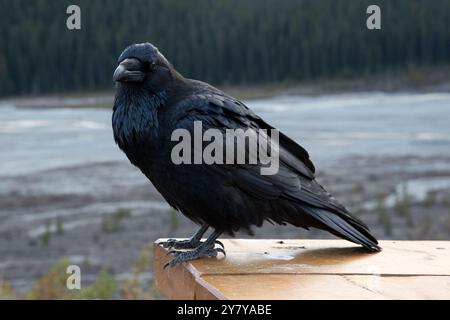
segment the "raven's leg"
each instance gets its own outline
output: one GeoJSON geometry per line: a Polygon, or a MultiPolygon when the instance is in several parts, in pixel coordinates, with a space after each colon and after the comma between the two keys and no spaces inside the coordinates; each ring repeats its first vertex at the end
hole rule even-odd
{"type": "Polygon", "coordinates": [[[185,249],[193,249],[197,247],[201,244],[201,241],[200,241],[202,237],[208,229],[208,225],[204,224],[203,224],[199,230],[189,239],[187,240],[183,240],[169,239],[166,241],[158,243],[164,247],[164,248],[185,249]]]}
{"type": "Polygon", "coordinates": [[[207,239],[207,240],[201,243],[198,247],[191,251],[172,251],[168,252],[176,256],[164,265],[164,268],[178,264],[188,261],[202,258],[213,257],[217,257],[218,253],[223,253],[225,256],[226,254],[223,248],[215,248],[216,239],[219,237],[222,232],[214,231],[207,239]]]}

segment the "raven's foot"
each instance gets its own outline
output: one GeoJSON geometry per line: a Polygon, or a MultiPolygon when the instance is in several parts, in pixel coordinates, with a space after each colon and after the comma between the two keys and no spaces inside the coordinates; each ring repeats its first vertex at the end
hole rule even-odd
{"type": "MultiPolygon", "coordinates": [[[[189,249],[194,249],[200,246],[203,242],[198,239],[196,239],[190,238],[192,239],[183,240],[169,239],[165,241],[158,243],[160,245],[165,248],[174,249],[180,249],[184,250],[189,249]]],[[[215,240],[215,244],[219,244],[223,249],[224,247],[223,243],[218,240],[215,240]]]]}
{"type": "Polygon", "coordinates": [[[167,241],[161,242],[158,244],[161,245],[165,248],[184,249],[194,249],[198,247],[202,242],[200,241],[202,237],[207,230],[209,226],[205,224],[201,226],[201,227],[191,238],[187,240],[183,240],[169,239],[167,241]]]}
{"type": "Polygon", "coordinates": [[[213,258],[217,257],[218,253],[222,253],[225,257],[226,255],[224,249],[220,248],[216,248],[209,246],[205,246],[204,243],[192,251],[177,251],[173,250],[168,252],[176,256],[164,265],[163,268],[172,267],[176,265],[184,262],[198,259],[203,258],[213,258]]]}
{"type": "MultiPolygon", "coordinates": [[[[176,256],[162,267],[166,268],[169,266],[174,266],[181,263],[192,260],[203,258],[208,258],[217,257],[218,253],[222,253],[225,257],[226,254],[223,248],[223,245],[220,241],[216,240],[220,236],[221,232],[216,230],[203,242],[200,242],[201,235],[200,237],[201,230],[189,240],[185,241],[190,242],[195,241],[200,244],[192,251],[182,251],[172,250],[168,253],[176,256]],[[216,243],[221,244],[222,248],[215,248],[216,243]]],[[[181,245],[185,247],[185,243],[181,245]]],[[[205,225],[201,228],[204,229],[205,225]]]]}

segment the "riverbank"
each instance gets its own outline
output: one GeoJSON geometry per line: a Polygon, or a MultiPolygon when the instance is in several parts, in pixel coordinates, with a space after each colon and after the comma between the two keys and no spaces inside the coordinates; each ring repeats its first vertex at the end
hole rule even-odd
{"type": "MultiPolygon", "coordinates": [[[[386,72],[375,75],[368,75],[356,78],[342,77],[337,77],[333,79],[318,79],[313,81],[303,82],[286,81],[276,83],[230,86],[217,86],[222,90],[240,100],[262,99],[277,96],[317,96],[327,94],[334,94],[382,92],[391,93],[401,92],[432,93],[450,92],[450,66],[440,66],[442,67],[412,68],[408,70],[386,72]]],[[[111,108],[114,98],[114,91],[81,92],[22,97],[13,97],[0,99],[0,105],[13,105],[17,107],[30,108],[111,108]]]]}

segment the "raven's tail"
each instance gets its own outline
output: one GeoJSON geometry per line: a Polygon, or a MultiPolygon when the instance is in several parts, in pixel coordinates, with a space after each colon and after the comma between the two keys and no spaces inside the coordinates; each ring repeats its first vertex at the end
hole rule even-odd
{"type": "Polygon", "coordinates": [[[371,251],[381,251],[381,248],[378,244],[378,242],[375,237],[371,235],[367,226],[362,222],[346,213],[337,214],[326,210],[310,206],[306,207],[303,207],[304,211],[321,224],[321,228],[339,237],[361,245],[371,251]]]}

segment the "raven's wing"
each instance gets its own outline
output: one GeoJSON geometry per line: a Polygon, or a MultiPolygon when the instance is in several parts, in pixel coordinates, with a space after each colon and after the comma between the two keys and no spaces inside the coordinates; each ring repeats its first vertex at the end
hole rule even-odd
{"type": "MultiPolygon", "coordinates": [[[[367,226],[357,218],[351,216],[348,211],[315,181],[314,176],[315,169],[306,150],[288,137],[280,132],[279,137],[279,171],[274,175],[261,175],[261,165],[240,164],[226,165],[210,165],[211,169],[227,177],[238,192],[244,192],[255,199],[259,199],[284,202],[283,209],[280,205],[280,212],[274,212],[263,218],[280,223],[286,222],[307,228],[311,226],[324,229],[340,237],[362,245],[373,250],[379,250],[376,239],[371,235],[367,226]],[[290,203],[287,209],[285,202],[290,203]]],[[[241,103],[217,90],[211,92],[192,95],[177,105],[177,112],[173,118],[173,128],[183,128],[192,131],[193,121],[202,121],[203,131],[212,128],[224,131],[228,129],[275,129],[241,103]]],[[[246,160],[250,152],[246,146],[246,160]]],[[[270,139],[266,139],[268,144],[273,143],[270,139]]],[[[224,139],[224,146],[229,141],[224,139]]]]}

